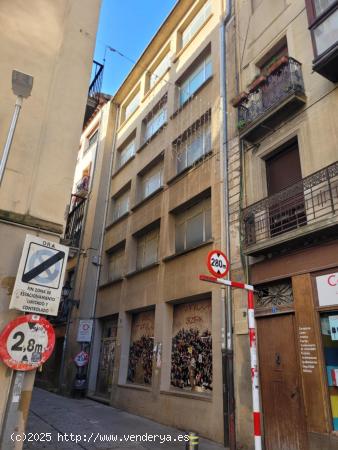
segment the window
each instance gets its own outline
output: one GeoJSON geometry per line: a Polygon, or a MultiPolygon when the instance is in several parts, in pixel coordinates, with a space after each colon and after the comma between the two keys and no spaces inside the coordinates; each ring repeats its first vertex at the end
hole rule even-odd
{"type": "Polygon", "coordinates": [[[130,190],[129,190],[121,194],[113,199],[113,222],[125,214],[129,211],[130,190]]]}
{"type": "Polygon", "coordinates": [[[205,4],[182,33],[182,47],[184,47],[192,38],[207,19],[211,13],[211,2],[208,0],[205,4]]]}
{"type": "Polygon", "coordinates": [[[120,149],[117,153],[117,169],[123,166],[135,153],[135,139],[133,139],[133,140],[120,149]]]}
{"type": "Polygon", "coordinates": [[[162,105],[159,109],[146,120],[145,125],[144,141],[146,141],[152,137],[166,122],[167,120],[167,112],[166,105],[162,105]]]}
{"type": "Polygon", "coordinates": [[[88,146],[86,146],[83,153],[85,154],[93,146],[97,143],[98,137],[98,129],[90,138],[89,136],[88,142],[88,146]]]}
{"type": "Polygon", "coordinates": [[[140,91],[138,91],[135,96],[131,99],[129,103],[126,105],[124,113],[124,120],[127,120],[130,115],[136,110],[140,103],[140,97],[141,99],[140,91]]]}
{"type": "Polygon", "coordinates": [[[177,151],[177,173],[182,172],[185,168],[189,167],[196,161],[206,154],[211,150],[211,125],[210,121],[209,121],[198,129],[192,134],[185,139],[175,150],[177,151]]]}
{"type": "MultiPolygon", "coordinates": [[[[332,426],[334,431],[338,432],[338,311],[332,311],[320,314],[321,328],[321,333],[327,378],[327,386],[331,408],[332,426]]],[[[314,357],[308,362],[313,364],[314,357]]]]}
{"type": "Polygon", "coordinates": [[[315,11],[317,17],[325,11],[333,4],[334,4],[336,0],[313,0],[315,11]]]}
{"type": "Polygon", "coordinates": [[[150,75],[149,82],[149,88],[151,89],[164,74],[169,67],[170,65],[170,57],[169,53],[167,53],[162,60],[152,72],[150,75]]]}
{"type": "Polygon", "coordinates": [[[141,200],[146,198],[162,186],[163,182],[163,162],[161,162],[145,173],[141,177],[141,200]]]}
{"type": "Polygon", "coordinates": [[[318,56],[323,53],[332,46],[338,41],[338,8],[333,13],[322,22],[313,30],[313,35],[315,40],[317,52],[318,56]]]}
{"type": "Polygon", "coordinates": [[[179,98],[180,106],[184,104],[198,89],[207,79],[211,77],[212,73],[211,55],[204,59],[194,72],[184,81],[180,87],[180,93],[179,98]]]}
{"type": "Polygon", "coordinates": [[[188,209],[184,212],[178,215],[176,220],[175,235],[175,247],[176,253],[178,253],[203,243],[211,239],[211,202],[209,198],[188,209]]]}
{"type": "Polygon", "coordinates": [[[150,265],[158,261],[158,254],[159,232],[159,228],[158,228],[141,236],[137,239],[137,255],[136,268],[141,269],[150,265]]]}
{"type": "Polygon", "coordinates": [[[123,271],[124,249],[125,248],[114,251],[113,253],[112,253],[108,255],[108,281],[113,281],[118,279],[121,278],[123,271]]]}

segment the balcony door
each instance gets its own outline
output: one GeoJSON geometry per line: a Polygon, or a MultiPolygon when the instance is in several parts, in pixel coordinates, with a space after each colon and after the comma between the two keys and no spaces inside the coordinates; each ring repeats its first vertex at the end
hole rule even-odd
{"type": "Polygon", "coordinates": [[[297,228],[306,224],[306,217],[304,195],[299,154],[297,142],[295,141],[266,161],[267,186],[270,199],[269,210],[269,219],[270,235],[275,236],[290,230],[297,228]]]}

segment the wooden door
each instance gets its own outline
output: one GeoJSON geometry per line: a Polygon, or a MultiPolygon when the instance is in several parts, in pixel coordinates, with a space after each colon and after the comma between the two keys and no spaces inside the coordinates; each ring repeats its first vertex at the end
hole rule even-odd
{"type": "Polygon", "coordinates": [[[274,202],[270,202],[269,211],[270,232],[271,236],[275,236],[290,230],[306,225],[306,216],[304,196],[303,185],[299,183],[302,179],[301,167],[297,142],[294,142],[277,154],[266,160],[266,167],[268,196],[270,197],[284,190],[293,186],[292,192],[284,193],[282,197],[276,197],[274,202]]]}
{"type": "Polygon", "coordinates": [[[294,314],[287,314],[278,316],[266,317],[257,319],[258,349],[260,372],[265,445],[265,450],[308,450],[307,441],[305,416],[301,391],[300,376],[300,369],[298,361],[294,319],[294,314]]]}

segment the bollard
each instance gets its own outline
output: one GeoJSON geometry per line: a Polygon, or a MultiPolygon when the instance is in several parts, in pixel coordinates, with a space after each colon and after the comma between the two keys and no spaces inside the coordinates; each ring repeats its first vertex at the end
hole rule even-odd
{"type": "Polygon", "coordinates": [[[199,436],[194,432],[188,432],[189,440],[186,444],[186,450],[198,450],[199,446],[199,436]]]}

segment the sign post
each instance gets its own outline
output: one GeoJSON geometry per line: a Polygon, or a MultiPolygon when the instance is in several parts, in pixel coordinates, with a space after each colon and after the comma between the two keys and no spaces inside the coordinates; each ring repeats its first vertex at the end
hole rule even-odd
{"type": "Polygon", "coordinates": [[[25,372],[33,370],[43,364],[50,356],[53,350],[55,343],[55,334],[52,325],[45,319],[38,315],[30,315],[21,316],[8,323],[0,335],[0,358],[9,368],[14,369],[13,376],[12,385],[7,406],[0,447],[7,450],[14,448],[16,444],[15,438],[13,441],[13,432],[17,424],[17,418],[19,411],[20,401],[25,372]]]}
{"type": "Polygon", "coordinates": [[[254,312],[254,296],[253,298],[254,287],[251,285],[229,280],[225,280],[221,278],[206,276],[208,275],[200,275],[199,278],[202,281],[210,282],[222,285],[226,285],[235,288],[246,290],[248,295],[248,320],[250,343],[251,378],[252,382],[253,412],[255,450],[262,450],[261,426],[260,411],[259,375],[258,370],[258,364],[256,340],[256,334],[254,312]]]}

